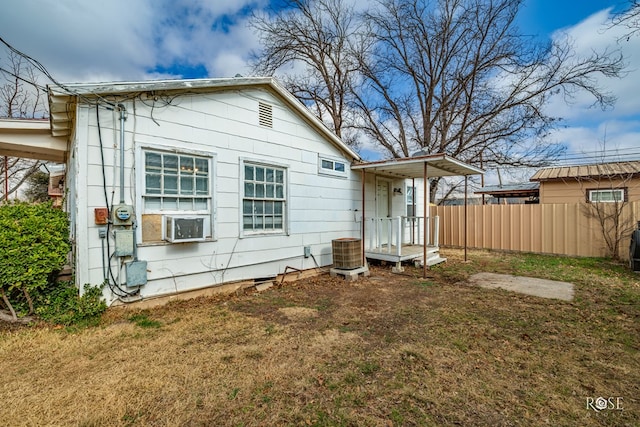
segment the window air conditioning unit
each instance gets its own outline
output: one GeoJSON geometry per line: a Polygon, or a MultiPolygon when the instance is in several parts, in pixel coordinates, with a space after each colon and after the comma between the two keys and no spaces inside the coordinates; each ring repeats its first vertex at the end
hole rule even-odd
{"type": "Polygon", "coordinates": [[[204,228],[204,217],[182,216],[165,216],[165,240],[174,243],[205,241],[204,228]]]}

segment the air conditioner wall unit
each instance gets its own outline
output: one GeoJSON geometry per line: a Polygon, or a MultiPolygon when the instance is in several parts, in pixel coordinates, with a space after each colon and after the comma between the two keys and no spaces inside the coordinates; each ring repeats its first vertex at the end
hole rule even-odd
{"type": "Polygon", "coordinates": [[[165,240],[173,243],[196,242],[205,240],[204,221],[204,217],[188,216],[165,216],[165,240]]]}

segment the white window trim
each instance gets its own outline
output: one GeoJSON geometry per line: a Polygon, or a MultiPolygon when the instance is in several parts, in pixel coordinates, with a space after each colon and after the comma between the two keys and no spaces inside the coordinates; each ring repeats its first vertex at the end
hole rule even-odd
{"type": "Polygon", "coordinates": [[[625,200],[625,188],[602,188],[600,189],[588,189],[588,199],[590,203],[623,203],[625,200]],[[597,193],[601,193],[603,192],[616,192],[620,194],[620,198],[617,200],[593,200],[593,194],[597,193]]]}
{"type": "Polygon", "coordinates": [[[349,162],[345,161],[344,159],[327,156],[319,155],[318,160],[318,174],[324,175],[343,178],[347,178],[350,165],[349,162]],[[323,161],[331,161],[335,166],[335,163],[340,163],[344,165],[344,171],[337,171],[334,169],[327,169],[322,166],[323,161]]]}
{"type": "Polygon", "coordinates": [[[285,164],[274,162],[267,162],[250,158],[241,157],[239,160],[239,170],[238,203],[238,225],[240,238],[281,235],[289,235],[290,225],[290,183],[290,166],[285,164]],[[245,170],[245,164],[279,168],[284,170],[284,177],[285,181],[284,190],[285,194],[284,201],[284,211],[283,229],[279,230],[261,230],[257,231],[249,230],[245,230],[243,226],[243,210],[245,170]]]}
{"type": "MultiPolygon", "coordinates": [[[[150,143],[142,143],[138,142],[135,147],[135,161],[137,166],[136,175],[136,186],[137,190],[135,199],[136,203],[135,213],[136,219],[136,241],[139,246],[166,244],[171,244],[168,242],[142,242],[142,215],[144,214],[197,216],[208,218],[207,224],[210,232],[211,237],[207,237],[205,241],[215,241],[218,239],[216,223],[217,219],[217,155],[213,152],[194,149],[181,148],[150,143]],[[182,154],[210,158],[209,184],[211,204],[210,202],[210,212],[200,211],[160,210],[144,211],[144,204],[145,182],[145,164],[144,151],[152,151],[175,154],[182,154]]],[[[161,222],[161,228],[162,236],[165,236],[165,223],[164,218],[161,222]]]]}

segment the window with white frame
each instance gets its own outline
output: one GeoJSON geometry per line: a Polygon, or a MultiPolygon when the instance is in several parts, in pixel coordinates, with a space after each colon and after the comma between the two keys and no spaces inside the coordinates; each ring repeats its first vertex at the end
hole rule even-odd
{"type": "Polygon", "coordinates": [[[145,150],[143,154],[144,168],[144,182],[143,203],[145,213],[163,213],[168,212],[210,214],[212,194],[211,189],[211,157],[202,156],[183,153],[172,153],[157,151],[145,150]]]}
{"type": "Polygon", "coordinates": [[[590,202],[621,202],[626,200],[626,188],[619,188],[615,189],[591,189],[587,190],[588,200],[590,202]]]}
{"type": "Polygon", "coordinates": [[[285,232],[286,218],[286,169],[281,167],[244,162],[243,167],[242,226],[244,232],[285,232]]]}
{"type": "Polygon", "coordinates": [[[319,160],[319,172],[325,174],[336,176],[346,177],[347,171],[347,166],[345,162],[333,159],[320,157],[319,160]]]}

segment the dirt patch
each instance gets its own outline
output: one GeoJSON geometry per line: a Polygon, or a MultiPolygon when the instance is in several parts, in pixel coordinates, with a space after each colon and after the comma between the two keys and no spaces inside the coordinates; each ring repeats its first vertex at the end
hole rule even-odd
{"type": "Polygon", "coordinates": [[[285,315],[288,319],[293,320],[298,320],[312,318],[318,316],[318,310],[313,308],[303,307],[283,307],[278,310],[285,315]]]}
{"type": "Polygon", "coordinates": [[[544,298],[559,299],[565,301],[572,301],[574,296],[574,285],[570,283],[536,278],[482,272],[472,275],[468,280],[469,283],[485,288],[494,289],[501,289],[544,298]]]}

